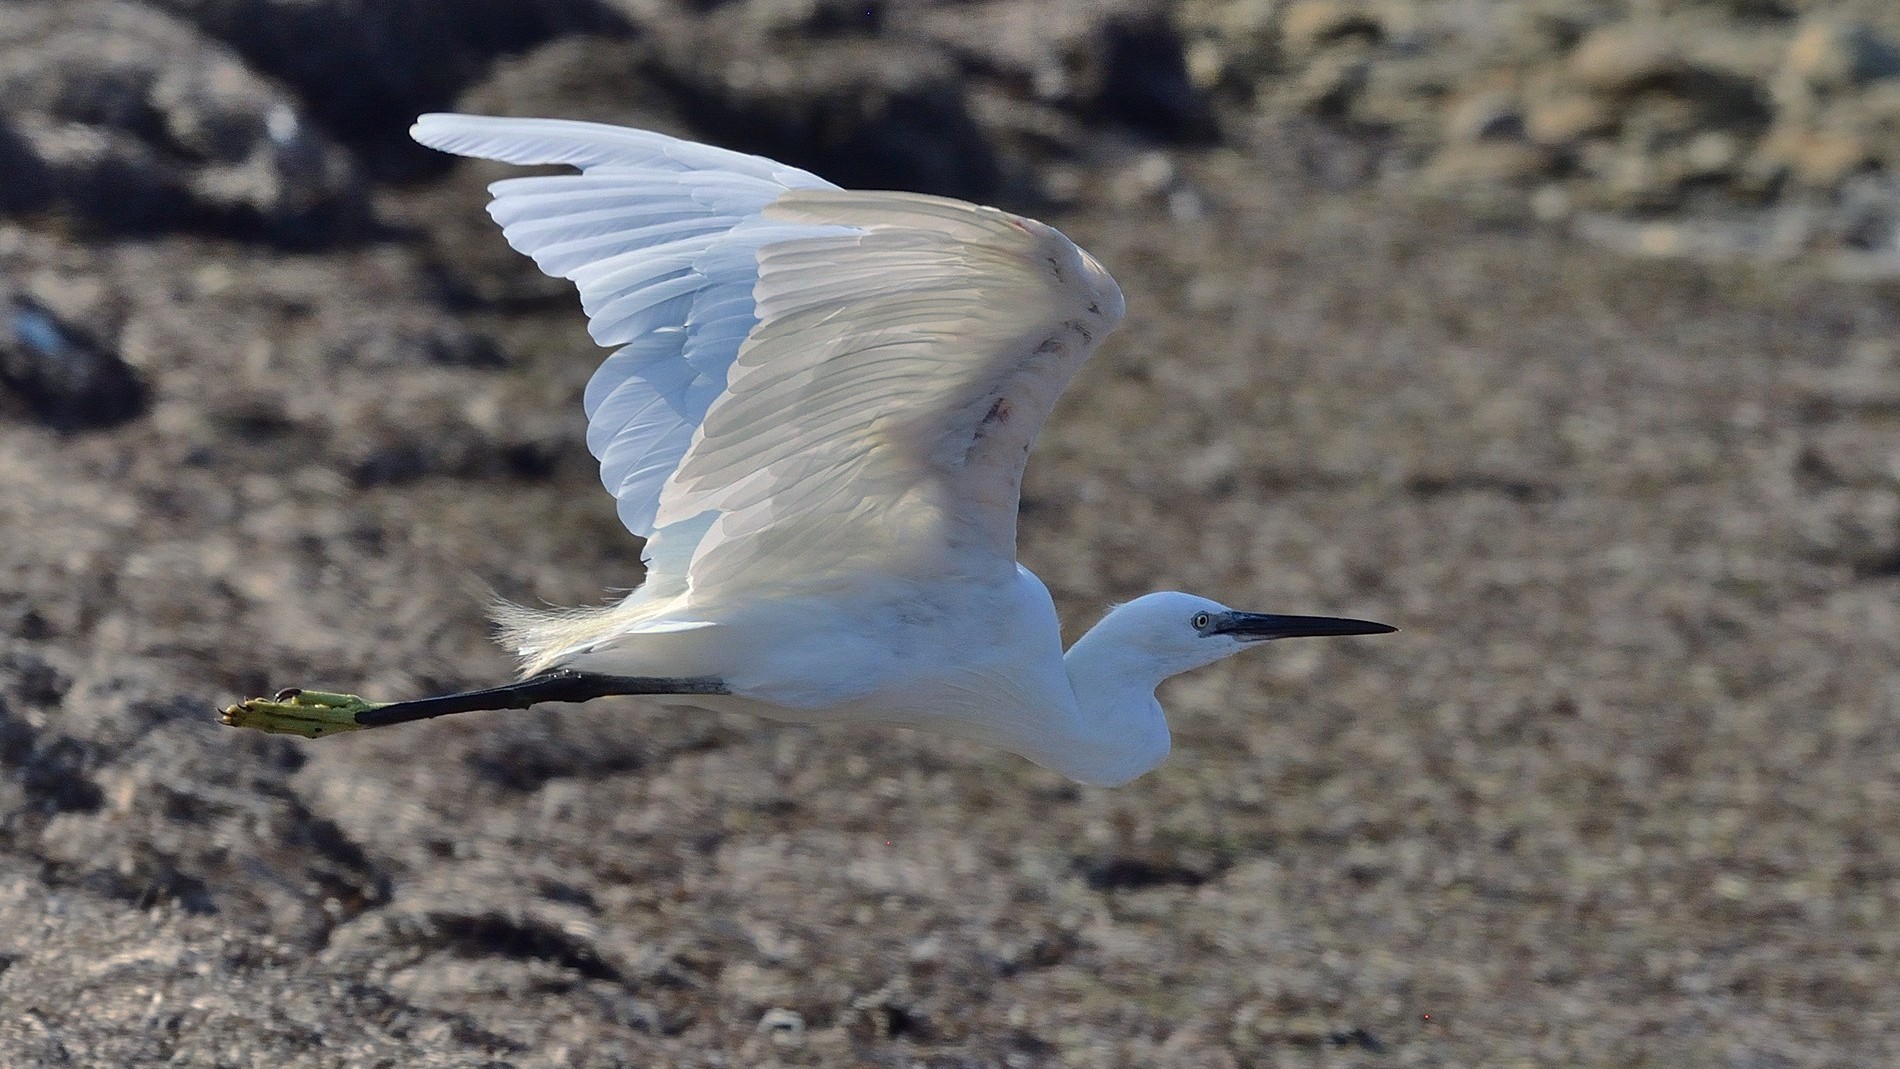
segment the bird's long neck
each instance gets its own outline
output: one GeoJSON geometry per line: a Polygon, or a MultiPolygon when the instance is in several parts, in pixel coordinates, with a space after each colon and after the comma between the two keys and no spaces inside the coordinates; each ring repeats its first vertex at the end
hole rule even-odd
{"type": "Polygon", "coordinates": [[[1155,691],[1164,676],[1158,677],[1118,639],[1113,628],[1100,624],[1075,642],[1063,659],[1081,716],[1081,738],[1077,741],[1076,766],[1083,771],[1065,770],[1075,778],[1091,784],[1112,785],[1126,782],[1155,766],[1169,753],[1170,733],[1155,691]]]}

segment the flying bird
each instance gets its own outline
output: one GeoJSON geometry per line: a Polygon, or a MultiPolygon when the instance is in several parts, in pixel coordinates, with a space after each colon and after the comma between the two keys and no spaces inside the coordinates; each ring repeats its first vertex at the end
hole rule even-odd
{"type": "Polygon", "coordinates": [[[744,713],[798,723],[862,722],[905,726],[996,746],[1087,784],[1121,785],[1159,764],[1171,739],[1155,690],[1163,680],[1276,638],[1383,634],[1395,628],[1359,620],[1246,612],[1185,592],[1152,593],[1114,607],[1065,653],[1051,594],[1015,557],[1019,489],[1031,442],[1066,384],[1124,314],[1123,293],[1099,262],[1050,226],[994,208],[914,193],[848,191],[796,167],[651,132],[573,121],[429,114],[411,128],[416,141],[446,152],[525,165],[569,165],[574,172],[499,180],[488,209],[513,247],[577,286],[594,341],[614,348],[584,390],[588,445],[629,532],[645,539],[646,581],[616,605],[576,610],[498,609],[500,635],[521,657],[521,680],[491,689],[389,703],[296,688],[225,708],[223,723],[313,737],[470,711],[638,694],[665,707],[744,713]]]}

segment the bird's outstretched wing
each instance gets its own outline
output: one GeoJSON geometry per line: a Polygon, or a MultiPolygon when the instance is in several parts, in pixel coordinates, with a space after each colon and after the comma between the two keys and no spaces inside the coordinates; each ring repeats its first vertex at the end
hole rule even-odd
{"type": "Polygon", "coordinates": [[[418,142],[450,152],[524,164],[571,164],[581,172],[495,182],[490,210],[510,242],[547,272],[576,282],[597,343],[622,347],[602,364],[587,386],[588,442],[628,529],[649,539],[649,585],[664,594],[802,584],[866,570],[920,576],[1014,565],[1015,519],[1022,468],[1032,439],[1071,375],[1122,314],[1121,292],[1099,265],[1053,228],[994,209],[917,194],[844,191],[800,169],[648,132],[580,122],[428,115],[412,129],[418,142]]]}

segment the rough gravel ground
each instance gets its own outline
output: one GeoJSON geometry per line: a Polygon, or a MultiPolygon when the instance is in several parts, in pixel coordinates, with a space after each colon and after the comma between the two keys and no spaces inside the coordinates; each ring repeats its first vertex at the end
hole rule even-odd
{"type": "Polygon", "coordinates": [[[1090,181],[1060,224],[1110,265],[1131,297],[1128,323],[1080,378],[1047,429],[1025,494],[1022,549],[1078,633],[1107,602],[1158,586],[1208,591],[1240,606],[1388,619],[1405,630],[1387,639],[1289,644],[1169,684],[1177,753],[1158,771],[1121,790],[1080,789],[1019,760],[922,736],[654,716],[624,704],[477,716],[308,744],[218,728],[213,705],[292,683],[395,696],[501,679],[510,665],[485,639],[484,592],[575,604],[636,581],[638,562],[580,445],[579,389],[596,357],[562,291],[533,279],[484,228],[474,169],[429,188],[378,193],[392,237],[319,256],[186,237],[96,244],[0,223],[0,265],[87,319],[123,324],[123,348],[155,388],[151,413],[116,429],[62,437],[0,406],[0,1064],[231,1066],[1866,1066],[1900,1063],[1900,453],[1900,291],[1790,275],[1654,264],[1356,195],[1310,192],[1296,173],[1219,153],[1182,157],[1186,199],[1090,181]]]}

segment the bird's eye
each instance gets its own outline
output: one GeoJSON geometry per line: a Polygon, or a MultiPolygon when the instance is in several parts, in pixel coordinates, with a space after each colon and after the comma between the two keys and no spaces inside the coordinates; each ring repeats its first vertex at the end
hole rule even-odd
{"type": "Polygon", "coordinates": [[[1194,615],[1190,623],[1197,631],[1206,629],[1211,623],[1211,615],[1205,612],[1201,612],[1194,615]]]}

